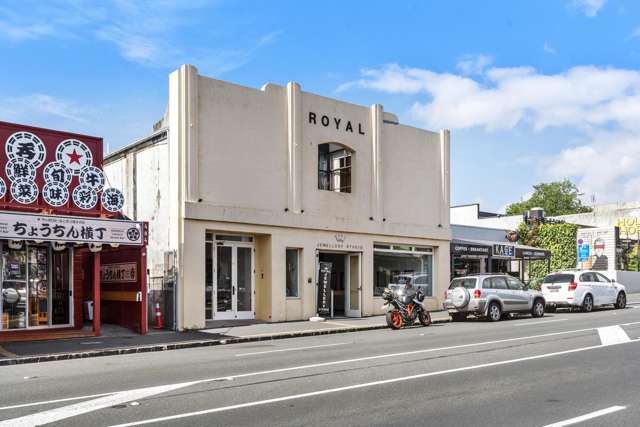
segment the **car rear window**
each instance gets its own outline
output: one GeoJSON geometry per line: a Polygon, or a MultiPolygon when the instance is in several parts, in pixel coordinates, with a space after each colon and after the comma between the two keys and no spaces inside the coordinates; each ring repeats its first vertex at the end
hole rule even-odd
{"type": "Polygon", "coordinates": [[[476,285],[476,278],[460,278],[458,279],[454,279],[451,283],[449,287],[449,289],[453,289],[457,287],[463,287],[467,289],[474,289],[476,285]]]}
{"type": "Polygon", "coordinates": [[[573,281],[574,281],[574,275],[572,274],[554,274],[546,276],[543,280],[543,283],[569,283],[573,281]]]}

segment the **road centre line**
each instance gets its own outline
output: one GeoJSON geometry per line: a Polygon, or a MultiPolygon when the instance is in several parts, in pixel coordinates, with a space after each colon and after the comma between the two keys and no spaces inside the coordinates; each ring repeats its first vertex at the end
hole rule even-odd
{"type": "MultiPolygon", "coordinates": [[[[553,357],[568,354],[604,348],[609,346],[598,345],[574,349],[520,358],[463,367],[414,375],[347,386],[294,395],[290,395],[277,398],[251,402],[174,415],[120,424],[111,427],[126,427],[156,423],[190,417],[204,415],[245,408],[259,406],[286,401],[293,400],[351,390],[395,383],[441,375],[467,371],[516,363],[553,357]]],[[[640,341],[640,340],[634,340],[629,342],[612,344],[617,345],[640,341]]]]}
{"type": "MultiPolygon", "coordinates": [[[[475,347],[524,340],[571,334],[596,330],[597,328],[587,328],[567,331],[563,331],[529,336],[512,338],[451,346],[410,351],[363,357],[311,364],[261,371],[252,372],[221,377],[217,377],[194,381],[194,384],[231,380],[256,376],[273,374],[293,371],[331,366],[373,360],[403,356],[408,356],[433,352],[475,347]]],[[[26,406],[33,406],[53,403],[53,401],[43,401],[24,404],[26,406]]],[[[69,400],[79,400],[95,396],[93,395],[66,398],[69,400]]],[[[125,390],[105,394],[103,396],[126,392],[130,390],[125,390]]]]}
{"type": "Polygon", "coordinates": [[[626,406],[611,406],[611,407],[596,411],[577,417],[551,424],[544,427],[563,427],[575,424],[592,419],[598,417],[606,415],[626,409],[626,406]]]}
{"type": "Polygon", "coordinates": [[[275,350],[271,350],[255,352],[243,353],[239,353],[234,356],[238,357],[249,356],[265,354],[282,352],[291,351],[297,351],[302,350],[322,348],[338,346],[350,344],[351,343],[342,342],[338,343],[335,343],[319,345],[302,347],[284,348],[275,350]]]}
{"type": "Polygon", "coordinates": [[[543,324],[549,323],[570,320],[566,318],[560,318],[562,319],[557,319],[542,321],[533,322],[521,323],[517,323],[513,325],[515,326],[529,326],[543,324]]]}

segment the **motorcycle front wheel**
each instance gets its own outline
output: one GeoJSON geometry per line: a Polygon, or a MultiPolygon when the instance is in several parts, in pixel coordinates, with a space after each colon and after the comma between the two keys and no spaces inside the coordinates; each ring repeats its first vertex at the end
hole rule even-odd
{"type": "Polygon", "coordinates": [[[402,326],[402,318],[399,311],[397,310],[391,310],[386,313],[386,321],[388,326],[392,329],[400,329],[402,326]]]}
{"type": "Polygon", "coordinates": [[[430,313],[426,311],[421,311],[419,314],[419,319],[420,323],[424,326],[428,326],[432,323],[430,313]]]}

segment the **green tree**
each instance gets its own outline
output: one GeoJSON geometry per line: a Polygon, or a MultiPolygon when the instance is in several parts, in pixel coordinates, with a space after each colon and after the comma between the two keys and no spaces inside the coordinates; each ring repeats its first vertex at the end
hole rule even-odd
{"type": "Polygon", "coordinates": [[[506,209],[507,215],[513,215],[522,214],[535,207],[540,207],[544,209],[546,216],[552,216],[591,212],[593,208],[583,205],[579,197],[581,194],[575,184],[569,180],[546,183],[542,183],[533,186],[534,191],[531,197],[527,200],[510,204],[506,209]]]}

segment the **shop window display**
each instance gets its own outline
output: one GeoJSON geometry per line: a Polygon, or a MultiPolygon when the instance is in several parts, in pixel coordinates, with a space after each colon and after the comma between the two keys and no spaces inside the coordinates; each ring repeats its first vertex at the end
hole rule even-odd
{"type": "Polygon", "coordinates": [[[406,252],[380,251],[374,251],[374,296],[380,296],[386,287],[393,288],[403,286],[407,283],[411,283],[416,289],[420,289],[427,296],[433,296],[433,257],[431,254],[419,253],[414,248],[410,248],[406,252]]]}

